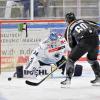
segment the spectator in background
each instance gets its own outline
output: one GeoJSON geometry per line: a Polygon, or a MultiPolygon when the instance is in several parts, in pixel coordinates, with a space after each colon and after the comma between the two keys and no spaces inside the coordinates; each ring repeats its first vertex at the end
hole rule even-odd
{"type": "Polygon", "coordinates": [[[16,6],[20,4],[24,5],[23,6],[23,16],[24,18],[29,17],[30,9],[30,0],[7,0],[5,12],[5,19],[9,19],[11,16],[11,12],[12,6],[16,6]],[[29,13],[28,14],[28,12],[29,12],[29,13]]]}
{"type": "Polygon", "coordinates": [[[34,17],[39,17],[43,16],[44,10],[43,6],[43,2],[39,0],[34,0],[34,17]]]}
{"type": "Polygon", "coordinates": [[[24,7],[23,12],[23,17],[26,18],[30,16],[30,0],[20,0],[20,1],[24,7]]]}
{"type": "Polygon", "coordinates": [[[63,9],[60,7],[63,6],[63,0],[42,0],[44,5],[44,10],[45,16],[49,18],[50,17],[51,18],[55,17],[59,17],[63,15],[63,9]]]}
{"type": "MultiPolygon", "coordinates": [[[[22,10],[23,16],[21,16],[25,18],[25,19],[29,17],[30,15],[30,2],[31,4],[30,0],[7,0],[5,14],[5,19],[9,19],[11,16],[11,12],[12,6],[20,5],[20,3],[23,7],[23,12],[22,10]]],[[[42,2],[39,1],[41,0],[34,0],[34,6],[33,4],[34,9],[33,7],[34,10],[33,14],[34,12],[33,16],[34,15],[33,17],[39,17],[43,16],[44,10],[42,2]]]]}
{"type": "Polygon", "coordinates": [[[55,16],[56,18],[56,7],[55,9],[56,3],[58,1],[52,0],[43,0],[44,4],[44,8],[45,16],[50,17],[54,17],[55,16]]]}
{"type": "Polygon", "coordinates": [[[11,16],[11,10],[12,6],[17,5],[17,2],[21,1],[19,0],[7,0],[5,12],[5,19],[9,19],[11,16]]]}

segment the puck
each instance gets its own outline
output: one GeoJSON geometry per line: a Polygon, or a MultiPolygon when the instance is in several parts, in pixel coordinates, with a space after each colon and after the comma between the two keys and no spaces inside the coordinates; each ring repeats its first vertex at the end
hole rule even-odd
{"type": "Polygon", "coordinates": [[[8,81],[11,81],[11,77],[10,78],[9,76],[8,81]]]}

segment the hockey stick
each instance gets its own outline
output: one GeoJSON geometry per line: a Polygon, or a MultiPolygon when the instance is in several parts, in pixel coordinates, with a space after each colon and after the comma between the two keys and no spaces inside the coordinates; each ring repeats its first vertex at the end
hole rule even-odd
{"type": "Polygon", "coordinates": [[[64,61],[57,67],[52,71],[50,72],[52,73],[50,73],[45,77],[43,79],[36,83],[37,82],[32,82],[28,80],[25,81],[26,84],[33,86],[38,86],[40,84],[46,79],[54,72],[58,69],[64,64],[66,63],[66,60],[64,61]]]}

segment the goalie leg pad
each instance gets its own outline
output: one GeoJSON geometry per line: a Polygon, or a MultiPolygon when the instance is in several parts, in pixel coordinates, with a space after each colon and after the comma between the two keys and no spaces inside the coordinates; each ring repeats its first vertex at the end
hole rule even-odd
{"type": "Polygon", "coordinates": [[[23,78],[23,66],[17,66],[16,68],[16,72],[17,78],[23,78]]]}

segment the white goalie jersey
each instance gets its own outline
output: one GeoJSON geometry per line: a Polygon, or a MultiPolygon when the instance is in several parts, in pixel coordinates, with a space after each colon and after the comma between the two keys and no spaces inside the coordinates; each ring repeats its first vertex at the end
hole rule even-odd
{"type": "Polygon", "coordinates": [[[32,68],[39,68],[40,66],[39,61],[43,62],[45,64],[56,64],[56,62],[58,62],[62,57],[63,55],[64,57],[65,52],[69,51],[70,49],[67,43],[66,42],[65,38],[60,34],[54,35],[56,34],[51,33],[53,34],[50,34],[50,36],[41,42],[40,41],[39,47],[34,50],[30,56],[28,61],[26,65],[24,66],[24,70],[30,70],[30,71],[34,69],[32,68]]]}
{"type": "Polygon", "coordinates": [[[65,42],[64,38],[54,41],[49,40],[51,39],[47,39],[40,43],[40,47],[36,50],[38,51],[37,59],[46,64],[53,64],[59,61],[62,57],[63,56],[66,49],[65,47],[66,45],[65,46],[65,42]]]}

